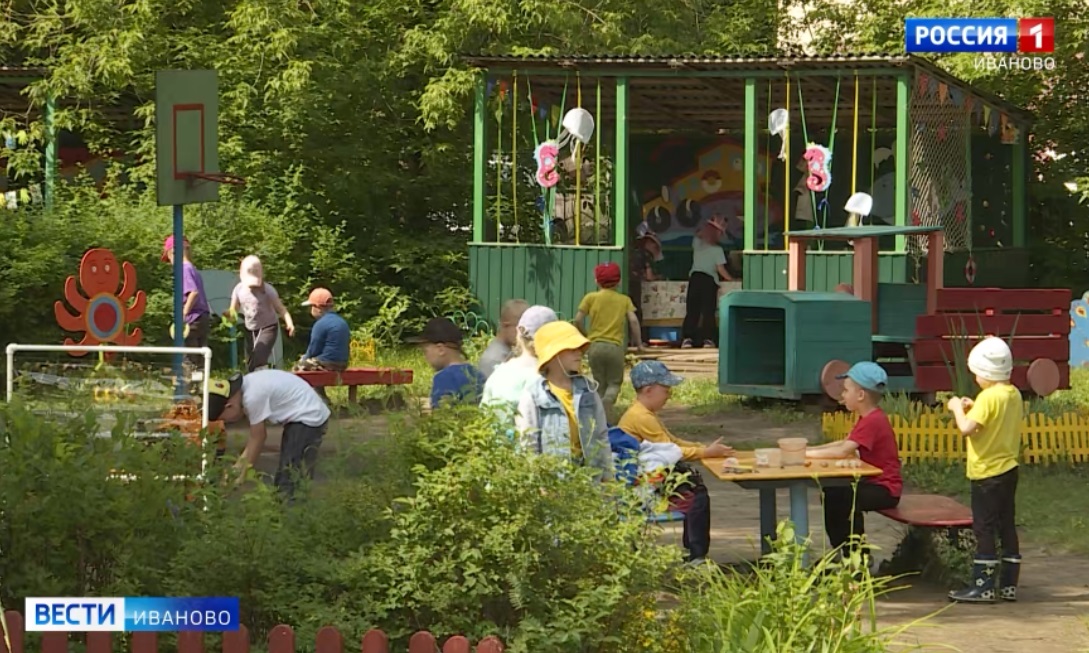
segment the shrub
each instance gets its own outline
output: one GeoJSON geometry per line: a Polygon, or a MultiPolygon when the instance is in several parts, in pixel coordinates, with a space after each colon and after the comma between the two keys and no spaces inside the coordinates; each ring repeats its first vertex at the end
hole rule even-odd
{"type": "MultiPolygon", "coordinates": [[[[653,544],[636,500],[623,488],[595,483],[589,472],[549,457],[527,456],[519,452],[497,430],[489,417],[474,409],[443,410],[430,417],[431,429],[445,430],[445,436],[434,443],[446,464],[433,469],[420,469],[414,496],[400,500],[388,512],[392,525],[391,537],[345,565],[346,598],[368,596],[377,598],[372,620],[383,625],[392,636],[402,638],[421,626],[439,633],[463,633],[473,639],[497,633],[512,651],[557,652],[594,651],[617,635],[631,600],[657,589],[669,564],[678,560],[678,549],[653,544]]],[[[347,605],[339,613],[352,613],[347,605]]]]}
{"type": "Polygon", "coordinates": [[[692,570],[678,591],[681,607],[677,610],[681,627],[672,631],[684,639],[681,649],[693,653],[716,653],[723,651],[742,653],[779,653],[785,651],[874,652],[887,651],[897,635],[908,627],[880,628],[876,626],[876,598],[889,592],[892,578],[873,578],[865,569],[859,553],[844,557],[841,562],[828,555],[807,568],[802,564],[805,548],[794,541],[794,532],[788,521],[779,525],[774,550],[749,575],[734,571],[724,572],[707,565],[692,570]]]}

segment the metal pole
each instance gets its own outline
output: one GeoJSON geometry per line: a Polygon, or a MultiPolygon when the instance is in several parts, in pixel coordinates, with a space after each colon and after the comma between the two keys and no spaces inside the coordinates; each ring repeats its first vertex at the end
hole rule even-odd
{"type": "Polygon", "coordinates": [[[10,403],[12,399],[13,395],[14,369],[14,355],[16,350],[14,346],[10,344],[6,348],[7,367],[6,374],[6,402],[10,403]]]}
{"type": "MultiPolygon", "coordinates": [[[[173,210],[173,229],[174,247],[173,282],[174,314],[174,347],[183,347],[185,338],[184,329],[183,300],[184,291],[183,280],[183,261],[184,257],[183,238],[183,205],[174,205],[173,210]]],[[[174,372],[176,388],[176,396],[184,396],[185,384],[183,377],[183,354],[177,353],[174,359],[174,372]]]]}

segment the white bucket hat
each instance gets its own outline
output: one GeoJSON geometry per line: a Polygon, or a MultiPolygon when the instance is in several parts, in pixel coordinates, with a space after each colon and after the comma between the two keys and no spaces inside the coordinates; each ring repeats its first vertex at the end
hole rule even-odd
{"type": "Polygon", "coordinates": [[[251,288],[258,287],[263,285],[263,266],[259,258],[253,254],[244,258],[241,264],[239,276],[242,283],[251,288]]]}
{"type": "Polygon", "coordinates": [[[968,366],[970,371],[977,376],[989,381],[999,382],[1008,380],[1011,376],[1013,364],[1012,353],[1006,342],[996,337],[987,337],[976,345],[971,351],[968,358],[968,366]]]}

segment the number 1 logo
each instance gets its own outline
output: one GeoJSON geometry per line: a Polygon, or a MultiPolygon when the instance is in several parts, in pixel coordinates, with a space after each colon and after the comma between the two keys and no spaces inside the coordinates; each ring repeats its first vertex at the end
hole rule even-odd
{"type": "Polygon", "coordinates": [[[1054,52],[1054,18],[1023,18],[1018,21],[1018,50],[1022,53],[1049,53],[1054,52]]]}

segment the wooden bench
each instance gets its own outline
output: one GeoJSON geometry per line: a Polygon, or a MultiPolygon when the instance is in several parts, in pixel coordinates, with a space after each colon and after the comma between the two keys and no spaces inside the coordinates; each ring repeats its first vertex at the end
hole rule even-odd
{"type": "Polygon", "coordinates": [[[973,522],[971,509],[951,498],[941,495],[913,494],[902,496],[898,505],[894,508],[877,511],[882,515],[892,520],[912,526],[924,528],[943,528],[948,530],[951,541],[955,542],[958,538],[960,530],[972,528],[973,522]]]}
{"type": "Polygon", "coordinates": [[[293,372],[323,394],[323,389],[327,387],[347,386],[350,403],[358,403],[358,387],[362,386],[385,385],[404,385],[411,384],[413,380],[413,371],[409,369],[379,368],[350,368],[342,372],[326,371],[299,371],[293,372]]]}

